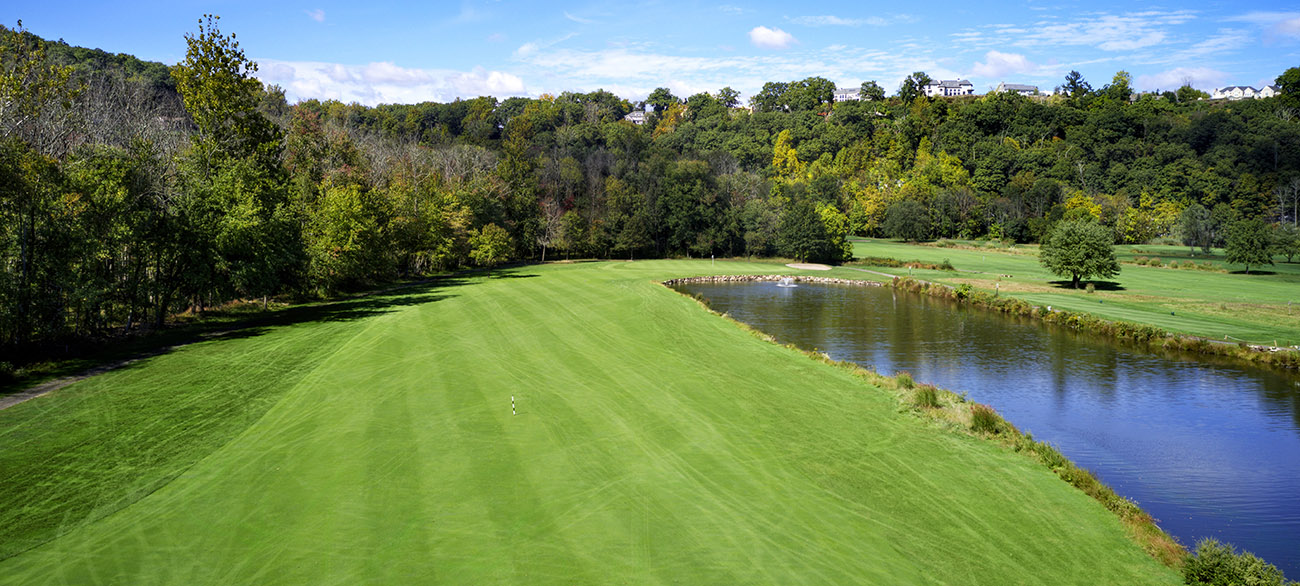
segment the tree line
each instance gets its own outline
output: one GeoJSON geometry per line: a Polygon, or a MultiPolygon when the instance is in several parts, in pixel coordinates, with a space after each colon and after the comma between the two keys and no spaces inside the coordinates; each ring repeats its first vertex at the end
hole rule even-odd
{"type": "Polygon", "coordinates": [[[745,110],[732,88],[680,98],[662,87],[638,104],[604,91],[375,107],[312,99],[289,105],[281,88],[264,86],[234,36],[221,32],[217,17],[205,17],[186,38],[186,58],[161,76],[161,65],[43,40],[21,29],[0,29],[0,344],[13,349],[162,325],[174,313],[244,299],[329,295],[395,279],[475,266],[563,257],[772,256],[839,263],[852,257],[847,236],[952,237],[1039,241],[1060,221],[1086,219],[1105,228],[1115,242],[1139,242],[1170,235],[1198,245],[1222,245],[1228,225],[1245,219],[1294,228],[1300,199],[1300,121],[1293,87],[1283,97],[1226,104],[1196,100],[1191,88],[1133,100],[1125,73],[1095,92],[1076,72],[1065,81],[1072,91],[1043,100],[1008,94],[930,100],[917,91],[929,77],[920,72],[889,98],[875,81],[863,83],[863,101],[833,102],[834,85],[822,78],[767,83],[745,110]],[[649,112],[644,126],[623,119],[637,107],[649,112]]]}

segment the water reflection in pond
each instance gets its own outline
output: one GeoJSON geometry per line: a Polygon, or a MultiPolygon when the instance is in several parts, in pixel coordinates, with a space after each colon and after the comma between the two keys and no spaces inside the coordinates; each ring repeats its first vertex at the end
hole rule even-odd
{"type": "Polygon", "coordinates": [[[1163,528],[1189,546],[1202,537],[1214,537],[1253,552],[1282,569],[1292,579],[1300,574],[1300,377],[1196,357],[1155,354],[1064,329],[886,288],[801,283],[793,289],[764,283],[695,283],[680,285],[676,289],[704,296],[712,307],[787,342],[876,369],[885,375],[909,370],[917,380],[968,394],[972,400],[992,405],[1016,426],[1058,446],[1066,455],[1151,513],[1163,528]]]}

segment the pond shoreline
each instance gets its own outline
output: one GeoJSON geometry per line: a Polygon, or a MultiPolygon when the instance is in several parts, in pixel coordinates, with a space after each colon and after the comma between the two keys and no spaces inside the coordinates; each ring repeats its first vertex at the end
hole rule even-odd
{"type": "Polygon", "coordinates": [[[849,361],[837,361],[824,353],[777,341],[776,337],[713,308],[701,297],[673,289],[675,285],[694,283],[725,283],[776,282],[787,278],[795,282],[875,287],[888,286],[882,282],[826,277],[767,275],[719,275],[670,279],[658,282],[674,292],[693,299],[705,310],[728,321],[762,340],[783,346],[834,367],[848,370],[865,382],[881,390],[892,390],[901,407],[908,409],[954,433],[986,440],[1031,458],[1054,473],[1057,477],[1084,492],[1117,517],[1135,543],[1156,560],[1171,568],[1180,569],[1189,556],[1187,549],[1155,523],[1155,519],[1135,502],[1118,494],[1089,471],[1075,464],[1049,443],[1036,440],[1005,419],[990,406],[970,401],[962,394],[914,382],[909,373],[887,376],[849,361]]]}
{"type": "Polygon", "coordinates": [[[1287,348],[1243,343],[1233,343],[1192,335],[1174,333],[1152,325],[1104,319],[1085,312],[1076,312],[1035,305],[1012,296],[1004,296],[970,288],[958,287],[907,277],[893,276],[889,283],[868,280],[798,275],[715,275],[671,279],[659,282],[666,286],[690,283],[773,282],[788,278],[795,282],[888,287],[969,304],[1005,313],[1028,317],[1077,330],[1099,334],[1124,343],[1134,343],[1161,350],[1225,357],[1254,366],[1263,365],[1288,371],[1300,370],[1300,351],[1287,348]]]}

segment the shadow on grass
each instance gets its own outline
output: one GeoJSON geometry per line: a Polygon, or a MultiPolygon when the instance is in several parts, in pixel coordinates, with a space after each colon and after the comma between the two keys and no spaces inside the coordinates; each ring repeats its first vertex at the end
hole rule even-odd
{"type": "MultiPolygon", "coordinates": [[[[136,336],[18,348],[9,353],[15,363],[36,365],[29,375],[0,381],[0,409],[4,404],[3,398],[58,383],[67,378],[77,379],[123,367],[137,360],[165,354],[184,346],[201,341],[245,339],[259,336],[281,327],[314,322],[343,322],[359,320],[384,314],[406,307],[436,302],[452,297],[448,290],[474,281],[473,277],[488,276],[480,273],[451,275],[397,286],[388,289],[344,299],[303,304],[266,312],[234,311],[212,311],[198,322],[167,328],[136,336]]],[[[511,269],[500,269],[501,278],[522,278],[536,275],[519,274],[511,269]]]]}
{"type": "Polygon", "coordinates": [[[1229,271],[1229,274],[1238,275],[1257,276],[1272,276],[1278,274],[1274,271],[1253,269],[1248,272],[1244,270],[1229,271]]]}
{"type": "Polygon", "coordinates": [[[1123,291],[1127,289],[1117,282],[1103,281],[1081,281],[1079,286],[1076,290],[1072,285],[1071,281],[1060,280],[1062,281],[1049,281],[1048,284],[1063,289],[1084,291],[1089,283],[1093,285],[1095,290],[1104,291],[1123,291]]]}

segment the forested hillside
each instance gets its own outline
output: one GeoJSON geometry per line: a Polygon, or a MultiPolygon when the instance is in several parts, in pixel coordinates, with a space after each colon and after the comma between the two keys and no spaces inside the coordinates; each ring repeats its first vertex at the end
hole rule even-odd
{"type": "Polygon", "coordinates": [[[0,342],[10,348],[161,324],[174,312],[240,299],[328,294],[407,276],[526,258],[772,255],[835,262],[849,258],[848,234],[1038,240],[1061,218],[1091,218],[1112,230],[1117,243],[1171,236],[1206,246],[1222,240],[1227,225],[1248,218],[1272,222],[1279,237],[1294,233],[1300,190],[1300,92],[1286,73],[1282,97],[1229,103],[1200,100],[1191,88],[1134,99],[1124,72],[1096,91],[1076,75],[1066,81],[1070,94],[1045,98],[1005,94],[931,100],[904,86],[899,96],[833,104],[833,84],[821,78],[767,84],[744,110],[730,88],[680,99],[663,89],[650,94],[647,123],[638,127],[622,118],[638,105],[606,92],[373,107],[312,100],[289,106],[280,88],[264,87],[236,42],[209,19],[187,38],[187,58],[173,67],[42,40],[20,29],[0,31],[0,342]]]}

